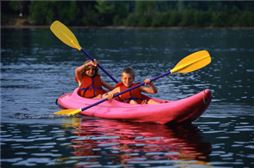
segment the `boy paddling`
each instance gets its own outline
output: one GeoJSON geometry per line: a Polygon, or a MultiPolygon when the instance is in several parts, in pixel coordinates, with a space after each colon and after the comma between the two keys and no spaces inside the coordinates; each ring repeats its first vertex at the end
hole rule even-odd
{"type": "MultiPolygon", "coordinates": [[[[145,86],[141,86],[135,89],[125,93],[116,98],[120,101],[123,102],[133,104],[157,104],[159,103],[152,99],[147,96],[142,94],[142,92],[150,94],[155,94],[157,93],[157,89],[154,85],[150,80],[151,79],[145,79],[144,82],[146,84],[145,86]]],[[[121,74],[121,82],[117,84],[115,88],[102,96],[102,98],[112,99],[114,95],[128,89],[129,88],[133,87],[139,84],[140,83],[134,83],[135,75],[134,71],[130,68],[128,67],[124,69],[121,74]]]]}

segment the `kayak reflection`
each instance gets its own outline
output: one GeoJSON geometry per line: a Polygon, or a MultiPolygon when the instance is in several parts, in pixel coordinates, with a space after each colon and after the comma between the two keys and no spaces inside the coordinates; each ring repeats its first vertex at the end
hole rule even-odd
{"type": "MultiPolygon", "coordinates": [[[[196,161],[191,164],[206,164],[209,158],[208,157],[211,151],[211,147],[210,143],[204,141],[198,128],[191,124],[183,126],[170,126],[153,124],[133,123],[110,120],[91,120],[84,118],[76,128],[73,133],[78,137],[72,140],[72,146],[74,150],[74,154],[77,156],[85,156],[87,165],[90,162],[96,162],[104,165],[108,163],[125,165],[136,164],[143,164],[152,163],[156,160],[156,165],[161,165],[169,164],[176,161],[196,161]]],[[[156,166],[154,165],[148,165],[151,166],[156,166]]]]}

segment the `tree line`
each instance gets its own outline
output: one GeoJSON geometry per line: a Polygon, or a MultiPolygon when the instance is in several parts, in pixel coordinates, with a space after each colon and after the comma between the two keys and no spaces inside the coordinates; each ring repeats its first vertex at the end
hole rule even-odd
{"type": "Polygon", "coordinates": [[[185,27],[189,26],[198,27],[232,27],[236,26],[243,27],[254,27],[254,1],[171,1],[107,1],[98,0],[94,1],[1,1],[1,8],[2,14],[1,23],[2,25],[11,24],[12,19],[26,18],[26,24],[33,25],[49,25],[55,20],[60,20],[66,24],[78,26],[120,26],[143,27],[165,27],[180,26],[185,27]]]}

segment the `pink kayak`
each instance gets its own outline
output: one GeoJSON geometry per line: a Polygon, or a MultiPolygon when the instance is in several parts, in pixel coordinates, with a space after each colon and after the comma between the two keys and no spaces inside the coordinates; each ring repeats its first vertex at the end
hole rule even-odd
{"type": "MultiPolygon", "coordinates": [[[[175,124],[184,123],[189,123],[195,120],[206,110],[210,103],[211,99],[211,91],[207,89],[189,97],[178,100],[174,100],[172,101],[168,100],[164,100],[152,98],[162,103],[158,104],[138,104],[136,105],[124,103],[114,100],[104,102],[98,105],[81,112],[80,114],[88,116],[110,119],[125,120],[135,122],[149,122],[161,124],[167,124],[171,123],[175,124]]],[[[61,96],[57,99],[57,103],[61,108],[68,109],[77,109],[82,108],[97,102],[102,99],[89,99],[81,97],[77,94],[78,88],[77,88],[71,93],[67,93],[61,96]]]]}

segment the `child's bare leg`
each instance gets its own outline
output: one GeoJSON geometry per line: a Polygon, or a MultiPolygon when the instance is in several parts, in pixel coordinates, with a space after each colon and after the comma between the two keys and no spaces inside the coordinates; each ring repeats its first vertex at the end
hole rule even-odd
{"type": "Polygon", "coordinates": [[[147,102],[147,104],[158,104],[160,103],[152,99],[149,99],[147,102]]]}
{"type": "Polygon", "coordinates": [[[129,104],[139,104],[134,100],[130,100],[129,104]]]}
{"type": "Polygon", "coordinates": [[[94,97],[93,98],[97,99],[102,98],[102,94],[100,94],[94,97]]]}

